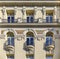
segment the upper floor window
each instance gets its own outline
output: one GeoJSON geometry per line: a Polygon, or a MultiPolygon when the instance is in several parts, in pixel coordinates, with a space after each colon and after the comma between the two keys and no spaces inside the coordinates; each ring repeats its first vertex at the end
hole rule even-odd
{"type": "Polygon", "coordinates": [[[46,13],[46,22],[48,23],[52,23],[53,21],[53,10],[47,10],[46,13]]]}
{"type": "Polygon", "coordinates": [[[46,46],[54,44],[53,43],[53,33],[51,32],[47,32],[46,37],[46,46]]]}
{"type": "Polygon", "coordinates": [[[7,10],[7,19],[8,23],[14,23],[14,10],[7,10]]]}
{"type": "Polygon", "coordinates": [[[26,44],[29,45],[34,45],[34,34],[32,32],[28,32],[26,35],[26,44]]]}
{"type": "Polygon", "coordinates": [[[10,45],[14,46],[14,34],[11,32],[9,32],[7,33],[8,45],[10,45]]]}
{"type": "Polygon", "coordinates": [[[28,10],[26,11],[27,17],[27,23],[33,23],[34,19],[34,10],[28,10]]]}

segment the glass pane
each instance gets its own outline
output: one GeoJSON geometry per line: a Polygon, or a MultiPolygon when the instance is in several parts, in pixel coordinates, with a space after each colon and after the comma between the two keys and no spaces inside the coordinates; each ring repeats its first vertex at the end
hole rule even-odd
{"type": "Polygon", "coordinates": [[[33,23],[33,17],[30,17],[30,22],[33,23]]]}
{"type": "Polygon", "coordinates": [[[14,46],[14,37],[11,37],[11,45],[14,46]]]}
{"type": "Polygon", "coordinates": [[[48,24],[49,20],[49,17],[46,17],[46,21],[48,24]]]}
{"type": "Polygon", "coordinates": [[[8,23],[10,23],[10,17],[8,17],[8,23]]]}
{"type": "Polygon", "coordinates": [[[53,41],[52,38],[53,37],[46,37],[46,45],[51,45],[53,41]]]}
{"type": "Polygon", "coordinates": [[[50,16],[50,23],[52,23],[52,16],[50,16]]]}
{"type": "Polygon", "coordinates": [[[27,42],[26,40],[27,45],[29,45],[29,38],[27,38],[27,42]]]}
{"type": "Polygon", "coordinates": [[[31,45],[34,45],[34,42],[32,36],[31,38],[30,42],[31,40],[31,45]]]}
{"type": "Polygon", "coordinates": [[[49,37],[47,37],[46,40],[46,46],[50,45],[49,44],[49,37]]]}
{"type": "Polygon", "coordinates": [[[15,16],[11,17],[11,22],[14,23],[14,17],[15,16]]]}
{"type": "Polygon", "coordinates": [[[8,45],[10,45],[10,38],[8,38],[8,45]]]}
{"type": "Polygon", "coordinates": [[[29,23],[29,17],[27,17],[27,23],[29,23]]]}
{"type": "Polygon", "coordinates": [[[50,37],[50,45],[52,45],[52,41],[53,43],[52,38],[52,37],[50,37]]]}

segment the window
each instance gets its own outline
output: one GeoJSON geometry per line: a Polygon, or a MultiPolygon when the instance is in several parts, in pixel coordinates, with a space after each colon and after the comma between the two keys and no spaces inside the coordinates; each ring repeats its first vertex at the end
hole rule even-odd
{"type": "Polygon", "coordinates": [[[51,45],[52,45],[53,41],[52,37],[48,37],[50,36],[46,37],[46,46],[51,45]]]}
{"type": "Polygon", "coordinates": [[[14,46],[14,37],[8,37],[8,45],[10,45],[14,46]]]}
{"type": "Polygon", "coordinates": [[[14,16],[10,15],[8,17],[8,23],[14,23],[14,16]]]}
{"type": "Polygon", "coordinates": [[[33,37],[27,37],[27,42],[26,40],[28,46],[29,45],[34,45],[34,43],[33,39],[34,41],[33,37]]]}
{"type": "Polygon", "coordinates": [[[33,16],[27,16],[27,23],[33,23],[33,16]]]}
{"type": "Polygon", "coordinates": [[[47,56],[46,59],[53,59],[53,57],[51,56],[47,56]]]}
{"type": "Polygon", "coordinates": [[[46,10],[46,22],[48,23],[52,23],[53,21],[53,10],[46,10]]]}
{"type": "Polygon", "coordinates": [[[14,56],[7,56],[7,59],[14,59],[14,56]]]}
{"type": "Polygon", "coordinates": [[[34,56],[33,55],[29,55],[28,54],[27,59],[34,59],[34,56]]]}
{"type": "Polygon", "coordinates": [[[47,32],[46,37],[46,46],[54,44],[53,43],[53,33],[51,32],[47,32]]]}
{"type": "Polygon", "coordinates": [[[27,18],[27,23],[33,23],[34,19],[34,10],[26,10],[27,18]]]}
{"type": "Polygon", "coordinates": [[[8,23],[14,23],[14,10],[7,10],[7,19],[8,23]]]}
{"type": "Polygon", "coordinates": [[[29,45],[34,45],[34,34],[32,32],[28,32],[26,35],[26,44],[29,45]]]}
{"type": "Polygon", "coordinates": [[[8,45],[10,45],[14,46],[14,34],[11,32],[9,32],[7,33],[8,45]]]}

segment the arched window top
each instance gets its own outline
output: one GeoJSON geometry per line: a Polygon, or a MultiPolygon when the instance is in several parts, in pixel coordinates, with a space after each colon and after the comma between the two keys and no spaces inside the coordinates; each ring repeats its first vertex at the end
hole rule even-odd
{"type": "Polygon", "coordinates": [[[28,37],[34,37],[34,34],[31,32],[27,32],[26,35],[28,37]]]}
{"type": "Polygon", "coordinates": [[[53,33],[52,32],[48,32],[47,31],[46,36],[50,36],[53,37],[53,33]]]}
{"type": "Polygon", "coordinates": [[[12,32],[8,32],[7,35],[7,37],[14,37],[14,34],[12,32]]]}

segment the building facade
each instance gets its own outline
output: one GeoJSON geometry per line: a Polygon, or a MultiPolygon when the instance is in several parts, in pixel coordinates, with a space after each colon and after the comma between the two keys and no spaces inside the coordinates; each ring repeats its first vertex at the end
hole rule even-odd
{"type": "Polygon", "coordinates": [[[34,1],[30,0],[22,0],[24,1],[20,0],[0,0],[0,59],[60,59],[60,1],[58,0],[32,0],[34,1]]]}

